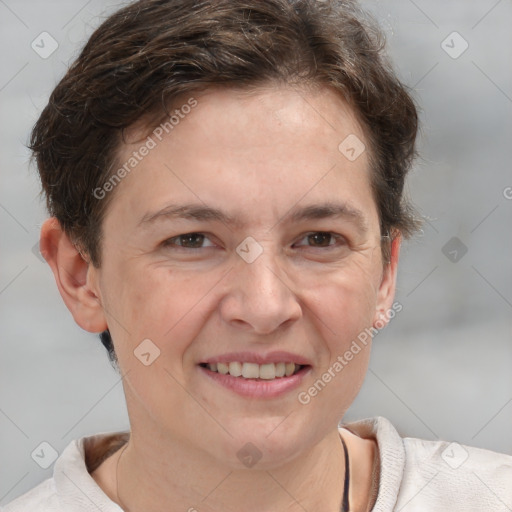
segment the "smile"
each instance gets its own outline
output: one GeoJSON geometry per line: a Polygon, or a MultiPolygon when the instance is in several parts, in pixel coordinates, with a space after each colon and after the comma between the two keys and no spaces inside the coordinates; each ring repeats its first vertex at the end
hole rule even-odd
{"type": "Polygon", "coordinates": [[[260,364],[249,362],[240,362],[236,361],[234,362],[224,363],[220,362],[216,363],[203,363],[201,366],[208,369],[212,372],[218,373],[224,375],[228,375],[245,379],[253,379],[272,380],[285,377],[289,377],[300,371],[303,366],[292,362],[284,362],[260,364]]]}
{"type": "Polygon", "coordinates": [[[223,388],[243,397],[255,399],[275,399],[281,397],[297,389],[312,370],[312,366],[303,358],[292,354],[278,353],[265,357],[245,353],[245,357],[241,354],[224,355],[221,360],[212,360],[198,364],[198,368],[201,372],[210,382],[214,382],[223,388]],[[297,362],[289,362],[293,358],[297,362]]]}

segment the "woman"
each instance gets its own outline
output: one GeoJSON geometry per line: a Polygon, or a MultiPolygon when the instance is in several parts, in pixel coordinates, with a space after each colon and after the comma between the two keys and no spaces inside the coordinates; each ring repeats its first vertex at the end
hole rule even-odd
{"type": "Polygon", "coordinates": [[[282,511],[500,510],[512,503],[512,457],[453,443],[403,439],[384,417],[338,426],[364,381],[373,336],[399,309],[394,293],[401,238],[412,234],[418,223],[403,196],[404,181],[414,156],[417,119],[414,103],[381,56],[378,35],[354,3],[269,0],[258,2],[167,2],[151,0],[130,4],[104,21],[55,90],[33,131],[32,144],[51,216],[41,229],[41,251],[51,267],[63,299],[80,328],[100,334],[114,365],[122,373],[131,433],[100,434],[72,442],[55,464],[53,477],[7,506],[6,510],[95,510],[282,511]]]}

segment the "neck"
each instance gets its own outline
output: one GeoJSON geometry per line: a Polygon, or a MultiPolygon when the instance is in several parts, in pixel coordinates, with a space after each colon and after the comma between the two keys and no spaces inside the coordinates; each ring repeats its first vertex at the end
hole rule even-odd
{"type": "Polygon", "coordinates": [[[156,437],[140,438],[133,430],[130,439],[117,463],[117,483],[120,505],[128,512],[137,512],[142,510],[149,512],[169,509],[168,504],[172,503],[172,510],[211,512],[223,510],[243,510],[249,512],[273,511],[302,512],[306,510],[340,511],[345,469],[343,448],[338,431],[334,431],[310,450],[284,465],[267,470],[249,469],[233,469],[192,449],[181,442],[156,437]]]}

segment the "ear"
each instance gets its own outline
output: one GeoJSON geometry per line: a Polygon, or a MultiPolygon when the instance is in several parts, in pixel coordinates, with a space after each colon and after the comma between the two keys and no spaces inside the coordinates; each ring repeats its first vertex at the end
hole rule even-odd
{"type": "Polygon", "coordinates": [[[70,311],[76,323],[86,331],[96,333],[102,332],[108,328],[97,288],[97,269],[90,263],[85,260],[63,230],[57,219],[53,217],[45,221],[41,229],[40,240],[40,247],[41,253],[52,269],[59,291],[67,307],[70,311]]]}
{"type": "Polygon", "coordinates": [[[402,238],[399,232],[393,237],[391,244],[391,255],[389,263],[386,263],[383,271],[382,280],[378,292],[376,309],[373,321],[373,328],[381,329],[390,321],[390,311],[392,307],[396,288],[396,281],[399,255],[402,238]]]}

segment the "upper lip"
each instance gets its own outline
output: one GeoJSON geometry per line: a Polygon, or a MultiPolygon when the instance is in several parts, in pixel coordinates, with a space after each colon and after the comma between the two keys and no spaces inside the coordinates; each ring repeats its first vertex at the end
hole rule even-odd
{"type": "Polygon", "coordinates": [[[221,363],[240,362],[255,363],[260,365],[264,364],[285,362],[291,362],[300,365],[311,365],[310,361],[302,356],[284,351],[275,351],[264,354],[253,352],[233,352],[211,357],[200,362],[206,364],[221,363]]]}

